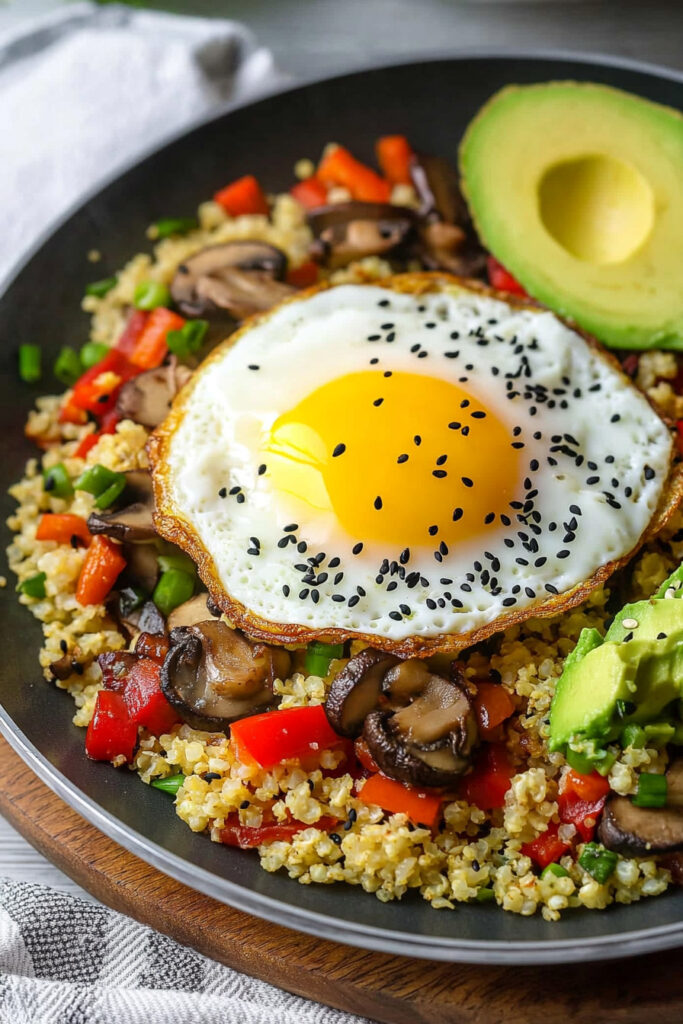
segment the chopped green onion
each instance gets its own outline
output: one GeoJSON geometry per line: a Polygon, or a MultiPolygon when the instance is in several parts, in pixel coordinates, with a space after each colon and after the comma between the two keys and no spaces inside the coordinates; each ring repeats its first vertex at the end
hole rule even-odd
{"type": "Polygon", "coordinates": [[[477,890],[475,898],[480,903],[490,902],[495,899],[495,895],[493,889],[489,887],[482,887],[477,890]]]}
{"type": "Polygon", "coordinates": [[[574,750],[568,746],[566,752],[566,759],[571,768],[577,773],[586,775],[591,774],[594,769],[594,761],[590,758],[581,753],[574,750]]]}
{"type": "Polygon", "coordinates": [[[618,860],[617,854],[603,848],[596,843],[590,842],[585,845],[582,853],[578,860],[579,865],[592,877],[601,884],[605,883],[613,873],[616,867],[618,860]]]}
{"type": "Polygon", "coordinates": [[[84,369],[89,369],[98,363],[110,352],[110,348],[105,344],[97,342],[87,342],[80,348],[80,355],[81,363],[84,369]]]}
{"type": "Polygon", "coordinates": [[[116,286],[118,280],[116,276],[114,276],[94,282],[92,282],[86,286],[86,295],[101,298],[103,297],[116,286]]]}
{"type": "Polygon", "coordinates": [[[176,795],[178,791],[185,781],[185,775],[181,774],[177,774],[162,778],[156,779],[151,782],[152,787],[163,791],[171,795],[176,795]]]}
{"type": "Polygon", "coordinates": [[[83,490],[97,497],[101,495],[115,484],[121,479],[125,480],[124,474],[113,471],[105,467],[100,464],[96,464],[86,470],[78,477],[74,483],[75,490],[83,490]]]}
{"type": "Polygon", "coordinates": [[[195,578],[186,572],[172,568],[162,573],[153,593],[153,600],[162,614],[167,617],[172,610],[191,598],[194,592],[195,578]]]}
{"type": "Polygon", "coordinates": [[[327,676],[330,666],[332,660],[343,656],[344,648],[344,644],[328,644],[320,642],[313,642],[308,645],[305,657],[305,667],[307,674],[312,675],[319,676],[323,678],[327,676]]]}
{"type": "Polygon", "coordinates": [[[637,749],[641,749],[645,746],[646,736],[644,729],[639,725],[635,723],[629,723],[623,730],[620,737],[620,743],[623,748],[630,747],[637,749]]]}
{"type": "Polygon", "coordinates": [[[563,877],[569,877],[569,872],[558,863],[549,863],[543,870],[541,874],[541,879],[547,878],[549,875],[553,875],[558,878],[563,877]]]}
{"type": "Polygon", "coordinates": [[[192,217],[187,217],[183,218],[164,218],[157,221],[154,225],[158,238],[166,238],[175,235],[182,235],[198,228],[199,226],[197,219],[192,217]]]}
{"type": "Polygon", "coordinates": [[[56,378],[63,384],[71,386],[78,380],[82,373],[83,369],[79,355],[73,348],[66,346],[61,348],[53,367],[53,371],[56,378]]]}
{"type": "Polygon", "coordinates": [[[188,320],[180,330],[169,331],[166,336],[166,342],[169,350],[179,358],[183,359],[197,352],[201,347],[209,327],[208,320],[188,320]]]}
{"type": "Polygon", "coordinates": [[[145,591],[138,587],[131,586],[121,589],[119,593],[118,608],[120,616],[125,619],[134,611],[141,607],[144,603],[147,597],[145,591]]]}
{"type": "Polygon", "coordinates": [[[134,303],[137,308],[143,310],[150,311],[158,307],[166,306],[170,305],[171,297],[168,287],[160,282],[148,280],[140,283],[135,289],[134,296],[134,303]]]}
{"type": "Polygon", "coordinates": [[[601,775],[605,777],[607,776],[616,761],[617,757],[616,753],[605,749],[603,758],[595,762],[594,766],[596,771],[601,775]]]}
{"type": "Polygon", "coordinates": [[[126,487],[126,479],[125,474],[121,473],[118,480],[111,484],[107,489],[97,496],[95,503],[96,508],[101,510],[111,507],[126,487]]]}
{"type": "Polygon", "coordinates": [[[44,490],[52,496],[67,499],[73,495],[73,486],[71,480],[63,463],[58,463],[50,468],[43,470],[43,484],[44,490]]]}
{"type": "Polygon", "coordinates": [[[27,383],[33,383],[39,380],[41,376],[41,350],[38,345],[26,344],[22,344],[19,348],[18,358],[19,360],[19,374],[21,379],[27,383]]]}
{"type": "Polygon", "coordinates": [[[675,732],[675,727],[672,722],[660,722],[649,723],[644,725],[644,729],[646,740],[646,746],[660,749],[670,742],[675,732]]]}
{"type": "Polygon", "coordinates": [[[641,773],[638,780],[638,787],[636,795],[632,799],[632,803],[636,806],[650,808],[660,808],[666,805],[667,799],[667,779],[665,775],[652,773],[641,773]]]}
{"type": "Polygon", "coordinates": [[[45,584],[46,576],[46,572],[41,572],[27,579],[20,583],[17,588],[18,591],[30,597],[44,599],[46,596],[45,584]]]}
{"type": "Polygon", "coordinates": [[[185,552],[178,550],[159,555],[157,559],[160,569],[164,572],[172,569],[181,571],[194,576],[196,569],[195,564],[192,560],[185,552]]]}

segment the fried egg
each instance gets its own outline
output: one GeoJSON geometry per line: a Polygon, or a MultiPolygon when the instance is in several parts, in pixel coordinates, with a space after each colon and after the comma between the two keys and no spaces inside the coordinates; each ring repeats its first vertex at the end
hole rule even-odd
{"type": "Polygon", "coordinates": [[[202,364],[150,442],[159,532],[191,553],[212,596],[233,622],[254,636],[284,642],[357,637],[400,654],[456,651],[514,622],[576,604],[630,556],[674,502],[670,497],[671,436],[666,426],[609,355],[550,313],[444,275],[412,274],[372,283],[323,286],[246,323],[202,364]]]}

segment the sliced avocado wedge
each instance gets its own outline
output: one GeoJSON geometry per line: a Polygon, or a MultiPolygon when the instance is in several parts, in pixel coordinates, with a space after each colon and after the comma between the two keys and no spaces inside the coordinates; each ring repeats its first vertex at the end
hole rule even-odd
{"type": "Polygon", "coordinates": [[[680,268],[683,263],[683,116],[677,111],[603,85],[571,82],[550,82],[536,85],[507,87],[493,96],[469,125],[459,150],[462,187],[481,240],[536,300],[575,322],[611,347],[683,349],[683,290],[680,284],[680,268]]]}

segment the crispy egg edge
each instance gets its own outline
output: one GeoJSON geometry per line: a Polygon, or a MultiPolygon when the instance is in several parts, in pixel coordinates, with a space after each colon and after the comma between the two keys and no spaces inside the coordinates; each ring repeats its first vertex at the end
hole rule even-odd
{"type": "MultiPolygon", "coordinates": [[[[174,509],[166,467],[171,441],[198,378],[196,373],[175,399],[170,414],[148,439],[147,452],[151,464],[155,504],[154,521],[159,534],[188,553],[197,566],[198,572],[212,599],[234,625],[254,639],[282,645],[304,645],[314,640],[338,643],[349,639],[363,641],[376,648],[404,657],[427,657],[437,654],[455,654],[530,618],[552,616],[575,607],[629,562],[645,543],[660,533],[683,500],[683,463],[674,464],[672,441],[670,470],[656,511],[635,545],[628,553],[599,567],[590,577],[570,590],[503,614],[490,624],[462,633],[443,633],[430,637],[415,635],[396,640],[379,635],[338,628],[318,630],[302,625],[276,622],[260,617],[224,590],[212,558],[195,534],[190,524],[174,509]]],[[[542,305],[491,288],[479,282],[440,272],[416,272],[359,282],[360,286],[381,287],[418,296],[448,286],[502,300],[513,308],[548,311],[542,305]]],[[[328,281],[300,292],[269,310],[249,317],[201,363],[202,370],[217,359],[255,325],[265,321],[283,306],[337,286],[328,281]]],[[[557,320],[582,337],[596,354],[616,371],[628,388],[647,398],[623,371],[616,357],[570,320],[557,316],[557,320]]],[[[654,411],[667,426],[671,426],[650,401],[654,411]]]]}

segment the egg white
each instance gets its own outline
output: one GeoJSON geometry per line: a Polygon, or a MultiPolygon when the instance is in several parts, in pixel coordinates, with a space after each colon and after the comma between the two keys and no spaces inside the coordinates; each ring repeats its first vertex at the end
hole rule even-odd
{"type": "Polygon", "coordinates": [[[322,635],[332,630],[373,635],[391,641],[471,633],[512,612],[532,614],[539,604],[586,581],[600,568],[634,550],[653,517],[668,479],[672,445],[669,431],[644,398],[604,356],[549,312],[516,306],[452,282],[424,295],[399,292],[388,282],[371,285],[339,285],[285,304],[243,330],[235,343],[227,342],[202,365],[161,431],[161,456],[153,459],[161,533],[178,541],[177,525],[211,561],[211,583],[262,621],[303,626],[322,635]],[[525,460],[539,462],[533,476],[531,508],[520,492],[521,508],[510,510],[511,525],[487,531],[486,540],[454,545],[439,559],[437,546],[412,547],[409,566],[399,565],[399,550],[382,552],[371,542],[355,555],[353,549],[363,538],[351,537],[328,516],[297,522],[296,541],[309,545],[302,555],[294,544],[279,545],[294,513],[285,496],[274,492],[268,472],[260,472],[263,441],[275,420],[321,385],[343,375],[369,369],[372,357],[377,368],[441,377],[454,383],[466,376],[468,388],[506,421],[521,427],[525,460]],[[321,553],[325,556],[307,575],[328,572],[321,585],[306,584],[300,566],[321,553]],[[397,567],[377,583],[379,562],[385,557],[397,567]],[[595,465],[601,484],[588,486],[587,462],[595,465]],[[418,342],[428,356],[419,360],[411,350],[418,342]],[[332,558],[341,560],[334,571],[326,567],[332,558]],[[386,322],[393,324],[391,343],[387,339],[386,322]]]}

